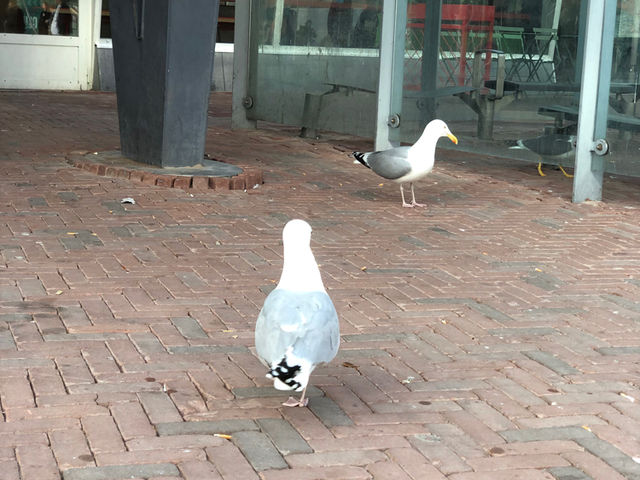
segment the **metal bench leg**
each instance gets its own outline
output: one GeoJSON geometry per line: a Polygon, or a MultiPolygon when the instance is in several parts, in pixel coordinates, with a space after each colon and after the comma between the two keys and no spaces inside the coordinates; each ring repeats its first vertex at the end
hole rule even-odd
{"type": "Polygon", "coordinates": [[[317,128],[323,94],[316,94],[306,93],[305,98],[302,122],[302,126],[300,134],[301,137],[312,138],[316,138],[318,134],[317,128]]]}

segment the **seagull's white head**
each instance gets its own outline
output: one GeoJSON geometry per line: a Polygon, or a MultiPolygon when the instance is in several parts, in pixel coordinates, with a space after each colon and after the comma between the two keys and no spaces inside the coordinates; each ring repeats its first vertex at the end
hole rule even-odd
{"type": "Polygon", "coordinates": [[[310,247],[311,232],[312,232],[311,226],[304,220],[296,219],[288,222],[283,229],[284,259],[283,271],[279,282],[277,288],[286,289],[292,291],[324,291],[324,287],[321,279],[320,272],[310,247]]]}
{"type": "Polygon", "coordinates": [[[426,127],[421,138],[427,135],[432,138],[437,139],[443,137],[448,137],[454,144],[458,144],[458,139],[449,129],[446,123],[440,119],[436,119],[429,122],[426,127]]]}
{"type": "Polygon", "coordinates": [[[285,248],[289,246],[297,245],[309,248],[312,229],[310,225],[306,221],[299,219],[295,219],[288,222],[283,229],[283,241],[285,248]]]}

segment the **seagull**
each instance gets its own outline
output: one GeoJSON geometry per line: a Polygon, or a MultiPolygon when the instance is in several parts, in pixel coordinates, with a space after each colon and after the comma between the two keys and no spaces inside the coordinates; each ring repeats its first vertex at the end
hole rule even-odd
{"type": "Polygon", "coordinates": [[[290,397],[283,405],[304,407],[309,402],[305,395],[311,373],[317,365],[330,362],[337,354],[340,342],[338,316],[334,306],[324,287],[318,266],[310,247],[311,227],[305,220],[296,219],[288,222],[283,229],[284,261],[281,277],[277,286],[267,297],[259,314],[255,330],[255,342],[257,354],[264,365],[270,368],[266,378],[273,378],[275,389],[302,391],[300,400],[290,397]]]}
{"type": "MultiPolygon", "coordinates": [[[[558,164],[558,166],[564,175],[569,178],[574,177],[565,171],[560,162],[564,160],[572,158],[575,154],[576,142],[577,137],[573,135],[553,133],[553,134],[544,135],[529,139],[517,140],[515,146],[509,147],[512,149],[525,149],[533,152],[541,157],[558,164]]],[[[538,162],[538,172],[541,176],[545,176],[542,170],[543,162],[538,162]]]]}
{"type": "Polygon", "coordinates": [[[352,154],[358,162],[371,169],[377,174],[384,178],[400,183],[400,187],[403,207],[423,207],[427,205],[416,203],[413,183],[430,173],[433,169],[436,143],[440,137],[448,137],[455,145],[459,141],[451,132],[443,120],[436,119],[427,124],[421,136],[413,146],[402,146],[383,151],[369,152],[356,152],[352,154]],[[412,202],[408,204],[405,200],[403,186],[407,182],[411,185],[412,202]]]}

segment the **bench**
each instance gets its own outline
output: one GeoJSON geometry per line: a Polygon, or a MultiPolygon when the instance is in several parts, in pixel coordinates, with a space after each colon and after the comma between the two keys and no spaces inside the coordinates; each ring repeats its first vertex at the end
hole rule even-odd
{"type": "MultiPolygon", "coordinates": [[[[549,106],[542,106],[538,108],[538,114],[553,117],[555,129],[562,129],[564,120],[576,122],[578,118],[578,107],[559,105],[551,105],[549,106]]],[[[620,131],[635,132],[640,131],[640,118],[630,116],[617,113],[608,113],[608,127],[616,129],[620,131]]]]}
{"type": "MultiPolygon", "coordinates": [[[[358,91],[373,94],[378,93],[374,90],[357,86],[339,83],[323,83],[327,88],[323,89],[321,88],[314,92],[306,92],[303,110],[302,126],[300,134],[302,137],[315,138],[317,135],[317,126],[322,104],[322,100],[325,96],[335,94],[341,92],[351,92],[358,91]]],[[[468,86],[452,86],[423,91],[416,90],[414,91],[404,92],[404,98],[415,99],[418,109],[422,110],[427,108],[427,100],[449,96],[456,96],[473,91],[475,88],[468,86]]]]}

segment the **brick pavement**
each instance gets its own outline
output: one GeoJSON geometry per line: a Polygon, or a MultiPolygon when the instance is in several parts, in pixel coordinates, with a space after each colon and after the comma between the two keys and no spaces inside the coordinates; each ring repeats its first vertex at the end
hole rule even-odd
{"type": "Polygon", "coordinates": [[[330,134],[323,142],[296,138],[296,129],[267,125],[256,131],[229,131],[229,94],[214,94],[206,148],[212,157],[264,171],[264,185],[247,191],[187,191],[95,175],[66,163],[69,153],[113,151],[118,145],[114,95],[101,93],[53,93],[0,91],[0,401],[4,420],[0,425],[0,477],[4,480],[193,479],[337,479],[564,480],[640,478],[640,301],[640,190],[636,181],[607,178],[604,204],[571,204],[571,183],[559,174],[538,177],[533,166],[441,149],[434,173],[416,187],[429,209],[401,209],[397,185],[386,184],[346,157],[349,151],[371,146],[362,139],[330,134]],[[312,246],[341,319],[342,345],[337,360],[313,374],[310,408],[285,410],[253,353],[253,325],[264,298],[278,280],[281,267],[281,229],[287,219],[305,217],[314,227],[312,246]],[[123,197],[134,197],[136,205],[119,203],[123,197]]]}

